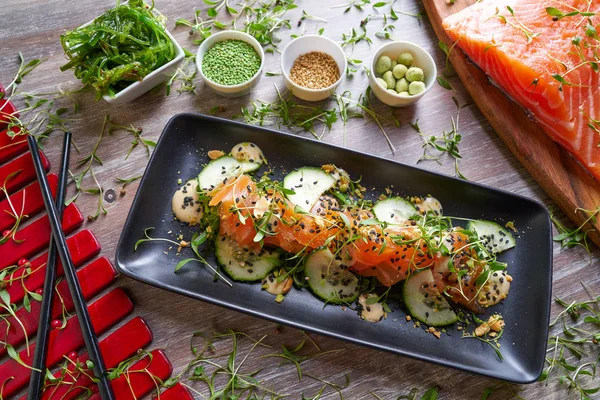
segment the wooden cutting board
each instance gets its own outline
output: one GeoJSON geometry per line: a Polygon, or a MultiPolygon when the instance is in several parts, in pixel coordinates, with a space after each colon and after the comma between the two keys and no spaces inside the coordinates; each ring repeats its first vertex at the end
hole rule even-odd
{"type": "MultiPolygon", "coordinates": [[[[581,225],[587,217],[584,213],[574,211],[578,208],[593,210],[600,206],[600,182],[596,181],[580,164],[556,143],[552,141],[536,123],[530,119],[522,108],[511,100],[500,90],[491,84],[483,71],[467,59],[464,53],[456,46],[450,53],[450,60],[456,72],[476,104],[503,141],[534,178],[577,226],[581,225]]],[[[446,34],[442,26],[443,19],[473,4],[476,0],[456,0],[455,4],[451,4],[446,0],[423,0],[424,5],[430,20],[439,39],[451,47],[453,42],[446,34]]],[[[600,221],[593,226],[585,227],[594,229],[588,236],[600,247],[600,221]]]]}

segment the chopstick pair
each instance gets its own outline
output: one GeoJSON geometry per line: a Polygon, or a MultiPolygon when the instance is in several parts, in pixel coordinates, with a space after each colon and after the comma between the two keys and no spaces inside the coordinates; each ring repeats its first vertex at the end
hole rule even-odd
{"type": "Polygon", "coordinates": [[[27,400],[36,400],[40,398],[43,384],[45,378],[46,362],[54,285],[56,277],[56,252],[62,262],[64,273],[72,298],[89,358],[94,363],[93,373],[98,379],[99,394],[103,400],[114,400],[115,398],[100,350],[97,337],[94,331],[88,311],[62,229],[62,214],[67,183],[68,169],[70,155],[71,133],[66,131],[63,143],[61,165],[56,201],[55,206],[40,156],[36,139],[31,135],[27,138],[39,184],[51,227],[52,234],[49,248],[37,336],[27,400]]]}

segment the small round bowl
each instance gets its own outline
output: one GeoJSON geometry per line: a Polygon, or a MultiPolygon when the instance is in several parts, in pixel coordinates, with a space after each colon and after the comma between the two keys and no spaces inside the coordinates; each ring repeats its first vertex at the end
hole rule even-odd
{"type": "Polygon", "coordinates": [[[385,44],[378,49],[373,58],[370,65],[371,71],[369,74],[369,83],[372,90],[378,99],[389,106],[398,107],[402,107],[411,105],[415,103],[426,94],[433,85],[436,80],[437,74],[437,69],[434,61],[430,54],[421,47],[411,42],[401,41],[396,41],[385,44]],[[416,95],[404,96],[394,94],[383,88],[376,80],[375,65],[380,56],[386,55],[395,60],[402,52],[408,52],[412,53],[414,57],[413,66],[421,68],[424,72],[426,89],[421,93],[416,95]]]}
{"type": "Polygon", "coordinates": [[[196,62],[197,69],[202,78],[210,88],[211,88],[218,94],[227,97],[239,97],[247,94],[259,81],[262,73],[264,62],[264,52],[259,42],[253,37],[243,32],[232,30],[228,30],[211,35],[201,43],[197,51],[196,62]],[[252,78],[245,82],[235,85],[222,85],[211,80],[204,75],[202,69],[202,64],[203,58],[207,51],[217,42],[228,40],[237,40],[235,39],[244,41],[251,45],[260,56],[261,62],[259,69],[252,78]]]}
{"type": "Polygon", "coordinates": [[[319,35],[305,35],[292,40],[284,49],[281,56],[281,69],[287,88],[297,97],[303,100],[310,101],[319,101],[327,98],[332,95],[344,77],[347,66],[346,56],[342,48],[334,41],[326,37],[319,35]],[[340,73],[340,77],[335,83],[328,87],[320,89],[311,89],[300,86],[290,79],[290,71],[296,59],[300,56],[310,52],[321,52],[329,55],[334,59],[338,66],[340,73]]]}

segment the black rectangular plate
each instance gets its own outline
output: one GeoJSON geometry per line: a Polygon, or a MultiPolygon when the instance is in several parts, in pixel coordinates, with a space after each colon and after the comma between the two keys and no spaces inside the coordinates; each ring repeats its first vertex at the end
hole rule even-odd
{"type": "MultiPolygon", "coordinates": [[[[536,201],[466,181],[445,176],[374,156],[275,131],[212,117],[193,114],[178,114],[167,123],[143,177],[119,241],[115,260],[119,270],[126,275],[152,285],[281,323],[411,357],[518,383],[534,382],[542,371],[546,349],[551,296],[552,264],[551,226],[546,208],[536,201]],[[169,237],[168,231],[183,233],[185,238],[190,238],[195,229],[173,221],[170,199],[178,187],[177,181],[195,177],[208,160],[207,151],[217,149],[228,151],[235,143],[253,141],[262,149],[270,164],[289,171],[297,167],[332,163],[347,170],[352,177],[362,176],[362,183],[373,193],[381,193],[390,186],[404,195],[433,195],[441,201],[446,215],[505,222],[512,220],[521,233],[515,248],[501,255],[500,260],[509,263],[508,271],[514,278],[509,297],[492,310],[505,316],[506,326],[501,342],[504,360],[500,361],[488,345],[474,339],[461,339],[461,332],[450,327],[451,336],[443,335],[440,340],[407,322],[403,311],[395,308],[387,319],[375,324],[363,321],[351,310],[333,306],[325,306],[305,289],[290,292],[283,303],[277,304],[272,296],[262,291],[259,284],[234,283],[232,288],[213,280],[213,272],[192,262],[174,274],[173,267],[185,256],[176,256],[176,248],[165,254],[165,243],[144,243],[134,253],[134,245],[148,227],[155,227],[152,237],[169,237]]],[[[216,266],[211,254],[207,260],[216,266]]]]}

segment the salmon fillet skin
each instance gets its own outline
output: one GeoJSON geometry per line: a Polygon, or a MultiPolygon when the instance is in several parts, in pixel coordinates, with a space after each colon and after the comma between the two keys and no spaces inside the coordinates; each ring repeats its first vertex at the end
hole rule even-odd
{"type": "Polygon", "coordinates": [[[600,0],[482,0],[446,18],[443,22],[444,29],[457,46],[515,101],[527,110],[548,135],[572,154],[596,179],[600,180],[600,102],[598,64],[600,60],[600,39],[596,30],[600,31],[600,14],[600,0]]]}

